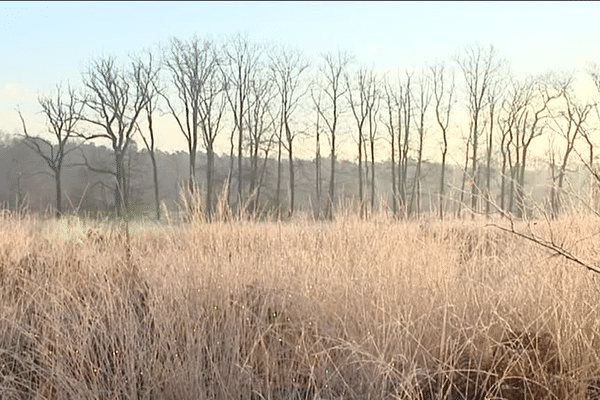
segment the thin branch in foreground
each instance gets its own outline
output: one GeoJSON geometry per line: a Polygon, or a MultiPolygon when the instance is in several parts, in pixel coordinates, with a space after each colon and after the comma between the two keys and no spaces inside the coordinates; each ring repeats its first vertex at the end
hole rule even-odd
{"type": "Polygon", "coordinates": [[[599,269],[584,262],[579,259],[561,246],[554,243],[554,241],[547,241],[535,236],[533,233],[529,234],[525,234],[521,232],[516,231],[511,219],[511,229],[492,223],[485,225],[487,226],[491,226],[506,232],[510,233],[527,240],[552,251],[557,255],[559,255],[585,268],[590,271],[600,274],[600,269],[599,269]]]}

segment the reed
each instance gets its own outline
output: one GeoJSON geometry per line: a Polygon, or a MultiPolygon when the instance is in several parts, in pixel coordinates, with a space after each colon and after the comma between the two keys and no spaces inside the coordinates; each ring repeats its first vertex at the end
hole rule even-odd
{"type": "MultiPolygon", "coordinates": [[[[120,224],[64,218],[58,221],[4,215],[0,220],[0,398],[89,399],[218,399],[248,398],[265,399],[401,399],[500,398],[563,399],[592,398],[599,375],[600,302],[597,275],[516,236],[489,226],[487,221],[396,221],[385,215],[373,215],[367,222],[349,213],[332,223],[299,218],[283,223],[244,219],[207,223],[199,220],[177,225],[131,222],[128,240],[120,224]]],[[[519,228],[556,241],[582,259],[595,261],[600,244],[595,216],[573,214],[553,223],[522,224],[519,228]]]]}

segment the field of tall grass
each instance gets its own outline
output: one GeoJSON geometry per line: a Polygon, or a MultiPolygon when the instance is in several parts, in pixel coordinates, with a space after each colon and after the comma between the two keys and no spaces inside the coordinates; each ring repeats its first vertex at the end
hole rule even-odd
{"type": "MultiPolygon", "coordinates": [[[[0,215],[0,398],[5,399],[480,399],[595,399],[595,385],[600,382],[600,276],[530,241],[489,225],[490,221],[396,221],[383,215],[364,221],[349,215],[330,223],[299,220],[291,222],[244,221],[179,224],[129,223],[127,228],[122,224],[75,219],[47,220],[0,215]]],[[[598,264],[600,245],[600,220],[595,216],[575,214],[552,222],[516,223],[515,229],[553,242],[588,264],[598,264]]]]}

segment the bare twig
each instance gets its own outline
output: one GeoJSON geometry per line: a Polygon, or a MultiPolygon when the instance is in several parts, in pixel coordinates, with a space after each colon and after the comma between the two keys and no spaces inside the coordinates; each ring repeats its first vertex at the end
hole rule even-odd
{"type": "Polygon", "coordinates": [[[511,221],[511,226],[508,228],[492,223],[485,225],[487,226],[491,226],[506,232],[510,233],[534,243],[547,249],[558,255],[559,255],[585,268],[590,271],[600,274],[600,269],[584,262],[571,253],[562,246],[555,243],[553,237],[549,241],[537,236],[532,232],[527,233],[523,233],[516,230],[512,218],[511,221]]]}

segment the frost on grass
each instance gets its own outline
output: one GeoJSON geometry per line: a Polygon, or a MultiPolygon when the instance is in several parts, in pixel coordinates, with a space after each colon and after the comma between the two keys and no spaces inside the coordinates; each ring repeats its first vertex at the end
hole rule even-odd
{"type": "MultiPolygon", "coordinates": [[[[129,238],[118,224],[90,223],[83,221],[55,223],[5,218],[0,222],[0,398],[146,398],[211,399],[215,398],[330,399],[558,399],[595,398],[598,388],[599,295],[594,275],[503,232],[491,230],[476,222],[426,222],[358,221],[350,217],[334,223],[299,222],[284,224],[251,222],[197,223],[179,227],[131,226],[129,238]]],[[[580,257],[593,256],[598,244],[591,218],[557,225],[553,234],[560,238],[582,237],[574,249],[580,257]]]]}

